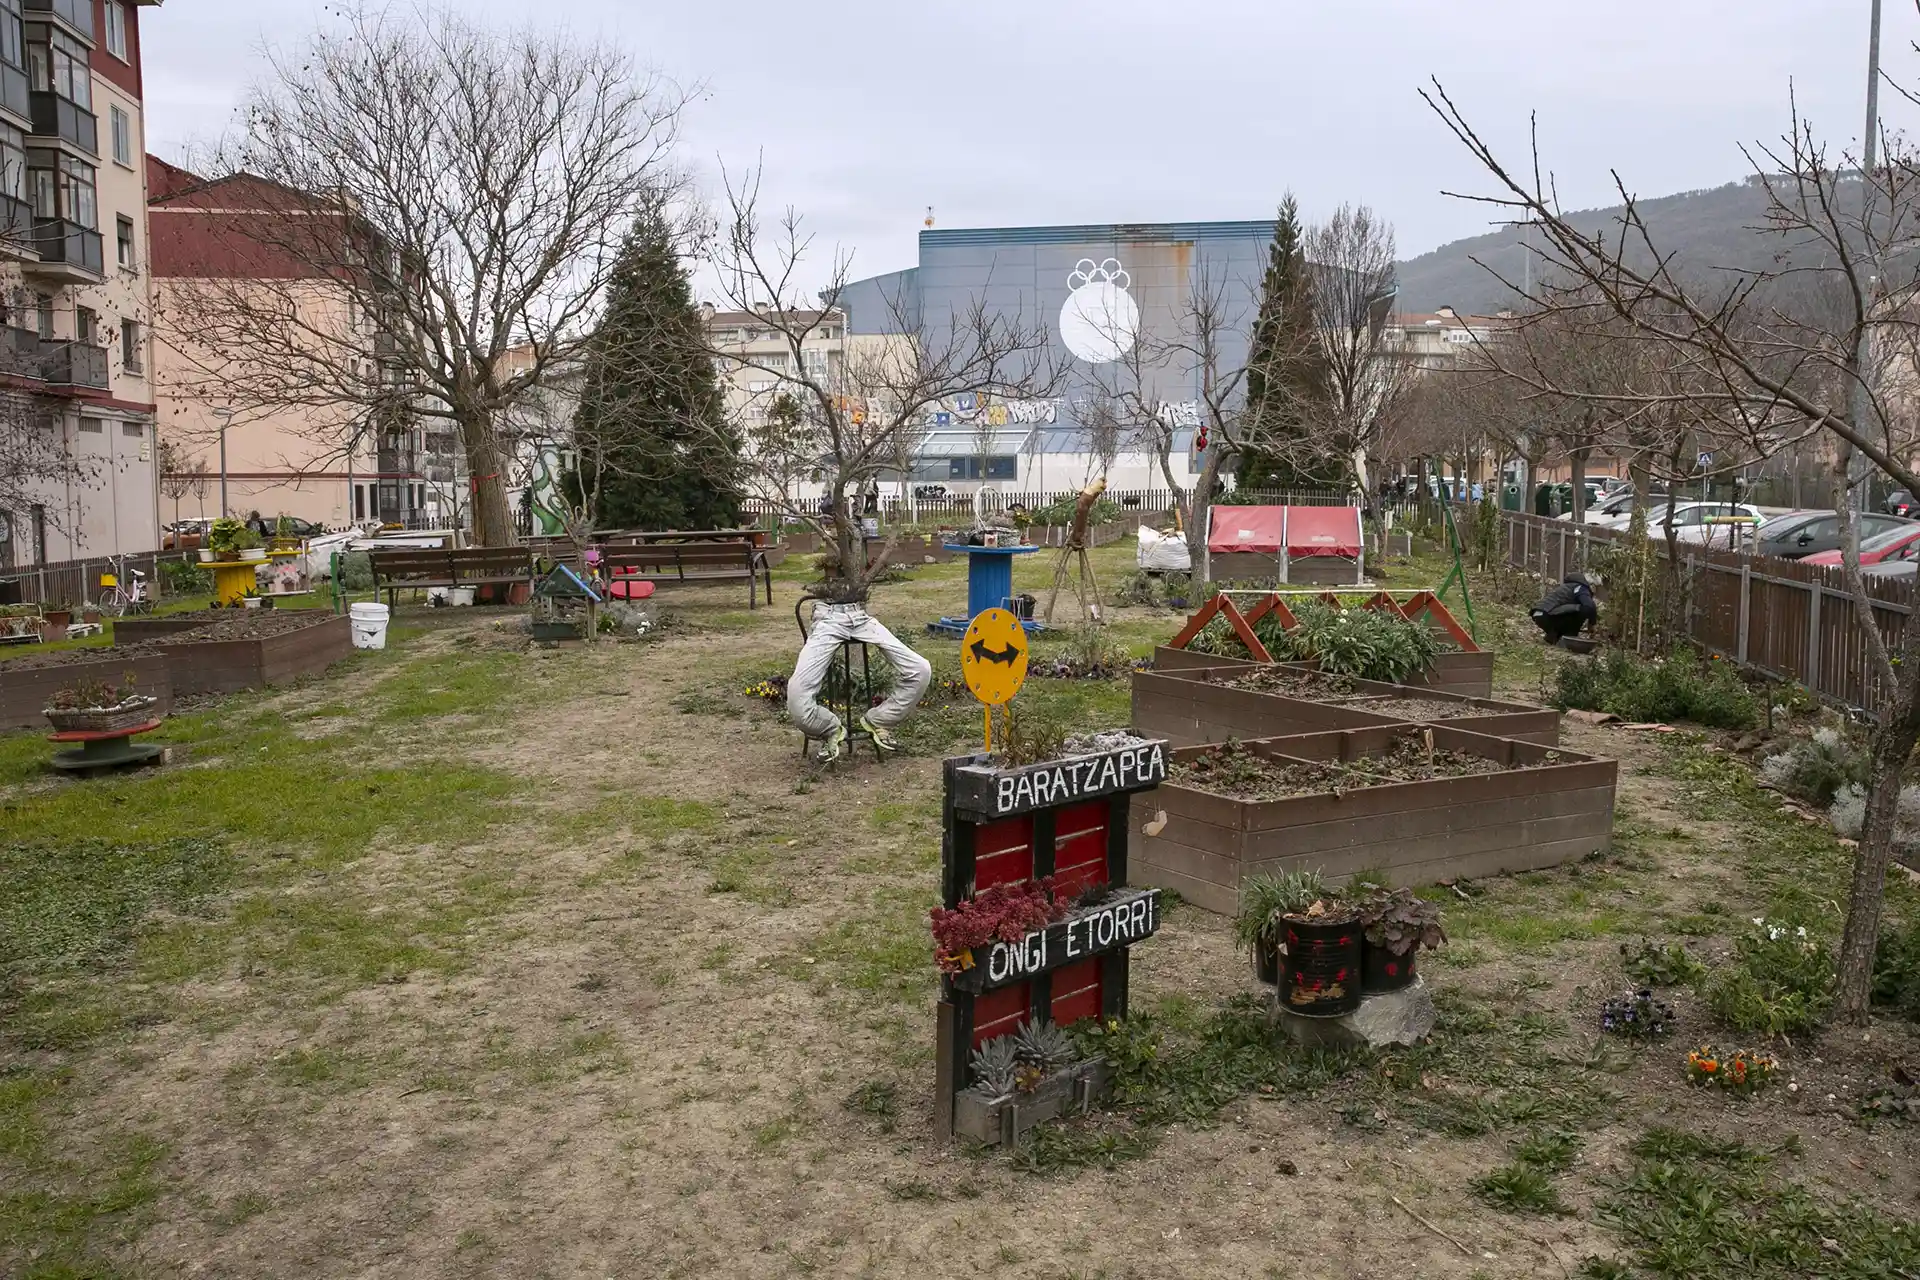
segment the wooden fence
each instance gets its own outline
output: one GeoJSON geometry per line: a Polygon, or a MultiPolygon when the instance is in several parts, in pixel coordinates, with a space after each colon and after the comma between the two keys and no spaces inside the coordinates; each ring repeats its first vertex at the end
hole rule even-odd
{"type": "MultiPolygon", "coordinates": [[[[1773,677],[1796,681],[1827,700],[1877,713],[1887,695],[1871,659],[1858,610],[1840,569],[1678,543],[1684,634],[1707,651],[1773,677]]],[[[1597,529],[1532,514],[1501,512],[1506,563],[1551,584],[1588,567],[1595,551],[1624,540],[1625,532],[1597,529]]],[[[1915,602],[1916,578],[1867,578],[1873,621],[1890,648],[1898,645],[1915,602]]],[[[1665,561],[1665,538],[1652,538],[1656,556],[1665,561]]],[[[1597,590],[1604,600],[1604,581],[1597,590]]]]}

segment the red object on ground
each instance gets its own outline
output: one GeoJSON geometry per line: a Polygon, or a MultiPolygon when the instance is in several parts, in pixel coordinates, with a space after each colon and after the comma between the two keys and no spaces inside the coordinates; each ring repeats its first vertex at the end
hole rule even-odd
{"type": "MultiPolygon", "coordinates": [[[[1879,563],[1891,559],[1907,559],[1914,558],[1912,551],[1916,542],[1920,542],[1920,527],[1903,533],[1901,537],[1881,545],[1873,545],[1877,539],[1862,544],[1860,551],[1860,561],[1863,565],[1879,563]]],[[[1803,557],[1800,562],[1804,564],[1822,566],[1838,566],[1843,563],[1842,554],[1838,549],[1803,557]]]]}
{"type": "Polygon", "coordinates": [[[1290,559],[1324,555],[1357,558],[1363,543],[1360,508],[1348,506],[1265,506],[1255,507],[1213,506],[1207,548],[1214,553],[1250,552],[1277,554],[1284,547],[1290,559]]]}
{"type": "Polygon", "coordinates": [[[162,721],[155,720],[124,729],[105,731],[83,731],[73,730],[56,732],[48,736],[48,741],[56,743],[83,743],[121,739],[149,732],[159,728],[162,721]]]}
{"type": "Polygon", "coordinates": [[[650,581],[632,581],[617,576],[607,585],[606,593],[609,598],[628,601],[645,599],[654,594],[655,584],[650,581]]]}

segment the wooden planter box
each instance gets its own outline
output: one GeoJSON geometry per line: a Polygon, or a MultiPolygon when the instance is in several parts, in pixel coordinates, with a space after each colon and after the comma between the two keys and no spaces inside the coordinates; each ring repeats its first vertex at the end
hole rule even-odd
{"type": "Polygon", "coordinates": [[[165,657],[158,652],[118,652],[103,649],[99,661],[69,663],[57,666],[25,668],[14,662],[0,663],[0,729],[47,729],[43,709],[54,692],[83,680],[117,684],[131,670],[137,692],[157,697],[153,718],[162,718],[171,710],[174,694],[165,657]]]}
{"type": "Polygon", "coordinates": [[[1040,1123],[1068,1111],[1083,1112],[1105,1097],[1111,1085],[1111,1071],[1103,1058],[1094,1058],[1059,1070],[1043,1079],[1032,1092],[989,1097],[972,1088],[954,1095],[954,1134],[983,1143],[1014,1143],[1022,1133],[1040,1123]]]}
{"type": "MultiPolygon", "coordinates": [[[[1430,668],[1409,678],[1405,683],[1408,687],[1485,699],[1491,697],[1494,654],[1488,651],[1470,652],[1452,651],[1438,654],[1430,668]]],[[[1159,645],[1154,651],[1154,670],[1162,672],[1239,665],[1253,665],[1246,659],[1191,652],[1159,645]]]]}
{"type": "Polygon", "coordinates": [[[116,646],[140,644],[150,640],[182,634],[208,625],[209,619],[202,617],[134,617],[115,620],[112,630],[112,643],[116,646]]]}
{"type": "Polygon", "coordinates": [[[154,640],[151,645],[164,654],[174,691],[181,696],[233,692],[287,683],[303,675],[320,672],[352,652],[350,622],[346,616],[324,616],[310,626],[255,639],[195,641],[185,636],[154,640]]]}
{"type": "Polygon", "coordinates": [[[1163,737],[1180,746],[1402,723],[1404,718],[1370,708],[1367,699],[1405,696],[1458,704],[1459,718],[1434,721],[1477,733],[1553,746],[1558,744],[1560,714],[1552,710],[1459,695],[1424,687],[1357,680],[1352,698],[1312,700],[1230,686],[1223,682],[1247,671],[1253,664],[1237,663],[1232,666],[1135,673],[1132,684],[1132,726],[1144,736],[1163,737]]]}
{"type": "MultiPolygon", "coordinates": [[[[1245,877],[1313,867],[1336,883],[1363,869],[1385,869],[1396,883],[1412,886],[1561,865],[1609,847],[1618,764],[1558,750],[1556,763],[1495,774],[1406,782],[1264,801],[1245,801],[1164,782],[1156,791],[1132,800],[1130,881],[1177,890],[1188,900],[1213,911],[1234,912],[1245,877]],[[1144,833],[1160,812],[1168,819],[1156,836],[1144,833]]],[[[1310,734],[1247,744],[1263,754],[1297,760],[1360,760],[1406,731],[1400,726],[1310,734]]],[[[1544,747],[1435,725],[1431,727],[1436,746],[1509,764],[1542,760],[1551,753],[1544,747]]],[[[1175,762],[1205,748],[1176,749],[1175,762]]]]}

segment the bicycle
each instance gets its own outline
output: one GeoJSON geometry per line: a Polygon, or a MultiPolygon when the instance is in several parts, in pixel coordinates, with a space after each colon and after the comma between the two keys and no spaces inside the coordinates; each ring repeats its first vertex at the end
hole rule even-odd
{"type": "Polygon", "coordinates": [[[100,581],[103,591],[98,606],[102,614],[116,618],[137,614],[151,614],[153,607],[153,601],[148,591],[145,573],[137,568],[129,568],[123,556],[118,562],[109,561],[114,567],[113,571],[101,573],[100,581]],[[123,576],[131,581],[125,588],[121,584],[123,576]]]}

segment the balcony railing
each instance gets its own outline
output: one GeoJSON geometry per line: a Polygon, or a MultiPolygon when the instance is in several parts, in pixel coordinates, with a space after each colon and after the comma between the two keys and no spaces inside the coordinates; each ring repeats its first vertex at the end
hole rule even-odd
{"type": "Polygon", "coordinates": [[[93,113],[49,91],[35,91],[30,94],[33,135],[37,137],[56,137],[72,143],[91,155],[98,156],[98,132],[97,119],[93,113]]]}
{"type": "Polygon", "coordinates": [[[100,232],[89,230],[67,220],[41,218],[34,221],[33,243],[44,264],[61,264],[89,271],[96,275],[104,275],[103,239],[100,232]]]}
{"type": "Polygon", "coordinates": [[[78,341],[42,339],[40,345],[43,375],[48,384],[106,390],[109,385],[107,348],[78,341]]]}
{"type": "Polygon", "coordinates": [[[0,374],[36,379],[42,378],[44,373],[41,353],[41,338],[35,330],[10,326],[0,326],[0,374]]]}
{"type": "Polygon", "coordinates": [[[90,42],[95,38],[92,0],[25,0],[24,8],[27,15],[46,14],[61,19],[90,42]]]}

